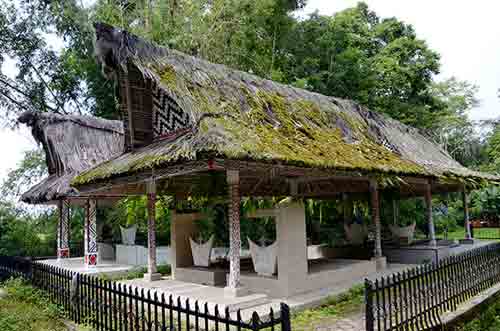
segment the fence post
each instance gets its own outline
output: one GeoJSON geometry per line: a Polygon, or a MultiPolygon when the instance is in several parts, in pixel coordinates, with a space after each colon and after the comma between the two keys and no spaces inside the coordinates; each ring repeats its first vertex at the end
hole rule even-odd
{"type": "Polygon", "coordinates": [[[280,305],[281,315],[281,331],[291,331],[291,324],[290,309],[288,305],[282,302],[280,305]]]}
{"type": "Polygon", "coordinates": [[[366,279],[365,280],[365,297],[366,307],[365,311],[366,323],[366,331],[374,331],[374,326],[373,305],[373,284],[370,280],[366,279]]]}

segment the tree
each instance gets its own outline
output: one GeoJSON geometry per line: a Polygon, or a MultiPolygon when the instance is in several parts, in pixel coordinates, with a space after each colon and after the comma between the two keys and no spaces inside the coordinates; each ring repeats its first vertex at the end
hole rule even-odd
{"type": "Polygon", "coordinates": [[[321,16],[315,13],[305,20],[297,22],[288,36],[289,40],[283,52],[282,64],[286,82],[324,94],[356,100],[374,110],[386,113],[392,117],[419,128],[429,128],[435,119],[441,112],[440,106],[432,96],[428,88],[431,84],[433,75],[439,72],[439,56],[426,45],[425,41],[418,39],[412,26],[403,23],[395,18],[381,19],[362,2],[355,7],[337,13],[333,16],[321,16]]]}
{"type": "Polygon", "coordinates": [[[18,167],[10,171],[9,172],[1,187],[2,196],[14,198],[18,196],[23,192],[36,183],[42,177],[47,174],[47,168],[45,158],[45,152],[40,148],[38,149],[25,152],[24,156],[18,167]]]}
{"type": "Polygon", "coordinates": [[[441,115],[431,124],[429,132],[431,137],[447,151],[458,161],[464,165],[468,166],[477,167],[486,161],[484,150],[484,142],[479,134],[477,125],[468,118],[468,112],[479,105],[479,101],[476,96],[478,87],[465,81],[460,81],[454,77],[452,77],[443,81],[434,83],[430,86],[430,93],[441,105],[441,115]]]}

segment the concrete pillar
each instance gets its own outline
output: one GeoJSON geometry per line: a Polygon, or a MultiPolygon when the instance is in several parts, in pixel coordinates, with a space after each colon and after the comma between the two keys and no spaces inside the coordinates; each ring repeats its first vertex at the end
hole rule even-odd
{"type": "Polygon", "coordinates": [[[230,267],[229,279],[225,291],[228,296],[239,296],[244,292],[240,285],[240,254],[241,248],[240,225],[240,203],[239,180],[239,170],[227,170],[227,182],[228,186],[230,203],[229,214],[229,231],[230,249],[229,253],[230,267]]]}
{"type": "Polygon", "coordinates": [[[147,273],[144,274],[144,278],[149,281],[152,281],[161,279],[161,275],[157,272],[156,255],[156,217],[155,213],[156,199],[156,184],[154,180],[151,180],[146,183],[147,193],[148,226],[148,268],[147,273]]]}
{"type": "Polygon", "coordinates": [[[96,213],[96,199],[87,199],[85,206],[85,215],[84,238],[84,258],[85,266],[89,268],[97,266],[98,256],[97,234],[96,213]]]}
{"type": "Polygon", "coordinates": [[[70,204],[68,200],[60,200],[58,205],[59,215],[57,233],[57,254],[58,260],[70,257],[69,238],[70,224],[70,204]]]}
{"type": "Polygon", "coordinates": [[[429,229],[429,233],[430,245],[432,246],[436,246],[435,227],[434,227],[432,211],[432,200],[431,183],[427,184],[426,183],[424,197],[426,208],[426,218],[428,225],[429,229]]]}
{"type": "Polygon", "coordinates": [[[468,240],[472,240],[471,227],[469,218],[468,193],[464,186],[464,189],[462,193],[463,206],[464,210],[464,215],[465,235],[465,239],[468,240]]]}
{"type": "Polygon", "coordinates": [[[174,279],[183,280],[177,278],[176,269],[180,268],[193,266],[193,259],[189,241],[189,237],[196,237],[197,228],[196,227],[195,220],[202,218],[201,214],[196,213],[186,214],[179,214],[175,211],[171,211],[171,251],[170,258],[171,262],[172,278],[174,279]]]}
{"type": "Polygon", "coordinates": [[[380,214],[380,206],[378,185],[375,180],[370,180],[370,195],[371,215],[372,221],[375,227],[375,236],[374,259],[377,265],[377,270],[382,270],[386,268],[386,260],[382,253],[382,246],[380,214]]]}
{"type": "Polygon", "coordinates": [[[303,203],[294,203],[286,207],[281,208],[278,216],[276,219],[276,233],[278,245],[278,278],[283,296],[288,296],[294,293],[298,287],[302,286],[306,280],[308,274],[307,253],[305,210],[303,203]]]}

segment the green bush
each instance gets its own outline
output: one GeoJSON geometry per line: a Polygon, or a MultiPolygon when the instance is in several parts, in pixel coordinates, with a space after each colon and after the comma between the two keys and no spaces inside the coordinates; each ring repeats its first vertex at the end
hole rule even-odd
{"type": "Polygon", "coordinates": [[[41,291],[34,288],[20,278],[15,279],[13,278],[5,282],[2,287],[7,291],[7,297],[0,299],[0,330],[5,331],[59,331],[66,330],[66,327],[62,321],[62,310],[50,302],[47,296],[41,291]]]}

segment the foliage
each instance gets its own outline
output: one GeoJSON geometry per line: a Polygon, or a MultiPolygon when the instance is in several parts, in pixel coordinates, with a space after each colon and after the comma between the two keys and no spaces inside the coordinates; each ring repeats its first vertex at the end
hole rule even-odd
{"type": "Polygon", "coordinates": [[[43,176],[47,174],[47,168],[45,160],[45,154],[41,148],[25,152],[22,160],[15,169],[11,170],[7,175],[7,177],[4,181],[1,188],[1,192],[4,197],[16,197],[36,183],[35,181],[39,180],[43,176]]]}
{"type": "MultiPolygon", "coordinates": [[[[147,198],[144,196],[130,196],[119,201],[117,205],[107,211],[103,218],[107,219],[110,226],[112,227],[114,239],[118,240],[121,236],[120,231],[120,226],[127,227],[133,225],[137,225],[137,243],[144,244],[147,242],[147,226],[148,222],[147,205],[147,198]]],[[[168,245],[170,242],[170,209],[171,198],[166,196],[158,196],[155,209],[156,217],[156,225],[157,241],[158,245],[168,245]]]]}
{"type": "Polygon", "coordinates": [[[19,278],[17,279],[10,279],[3,284],[3,289],[7,291],[7,297],[0,299],[0,329],[4,331],[63,331],[67,329],[62,320],[62,312],[58,307],[51,303],[49,299],[44,293],[39,290],[35,289],[19,278]]]}
{"type": "Polygon", "coordinates": [[[40,256],[55,255],[45,244],[47,239],[52,238],[55,234],[55,226],[45,226],[51,223],[55,225],[55,223],[50,212],[46,214],[42,214],[38,217],[34,217],[30,215],[25,211],[15,207],[10,203],[0,202],[0,255],[21,256],[40,256]],[[47,234],[47,236],[42,236],[42,234],[47,234]]]}
{"type": "Polygon", "coordinates": [[[500,300],[497,298],[495,302],[483,306],[483,308],[477,316],[477,317],[470,321],[456,327],[455,330],[458,331],[495,331],[500,329],[500,300]]]}

